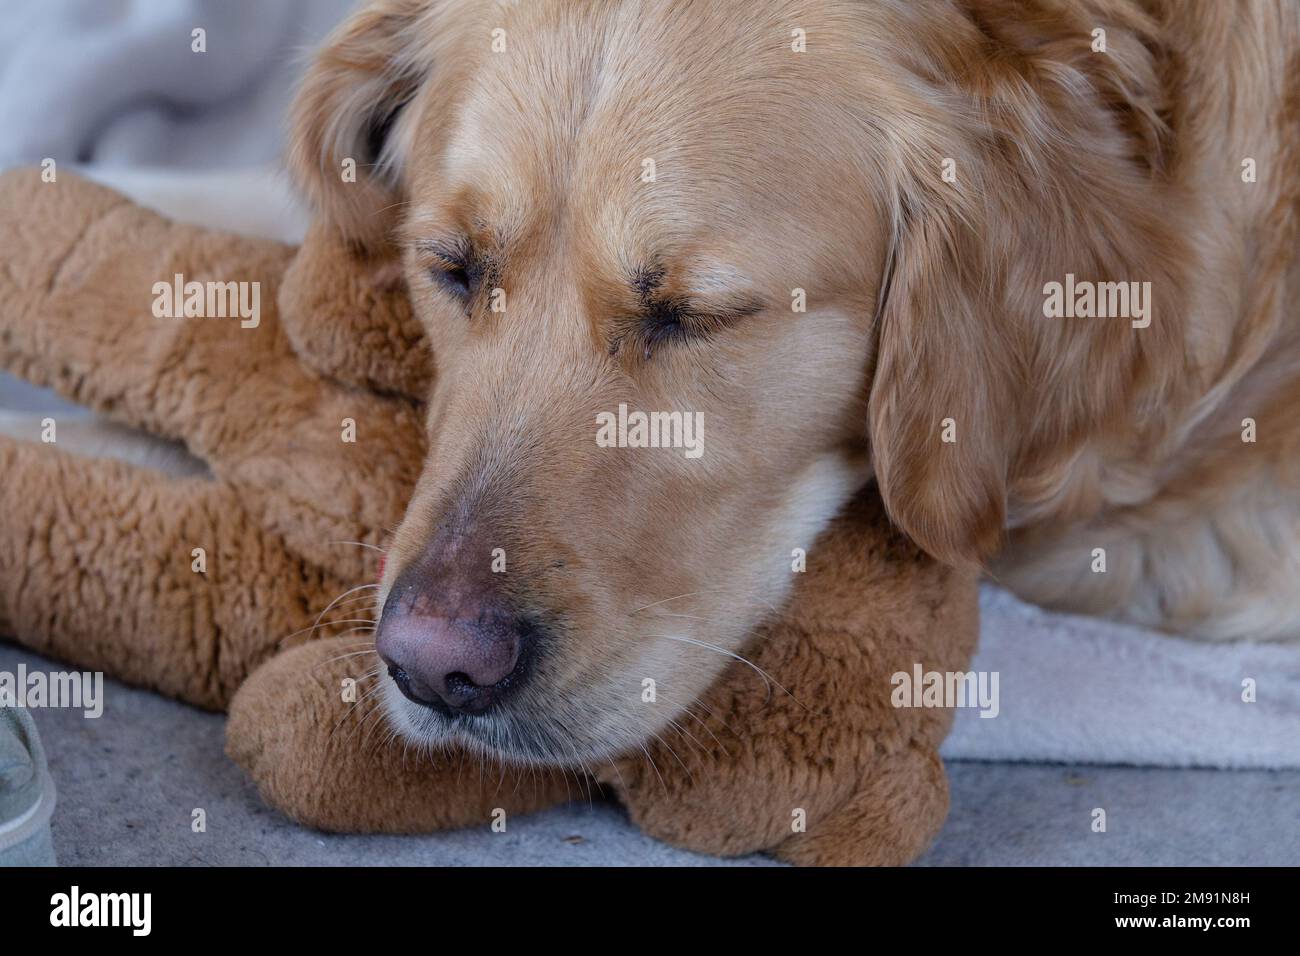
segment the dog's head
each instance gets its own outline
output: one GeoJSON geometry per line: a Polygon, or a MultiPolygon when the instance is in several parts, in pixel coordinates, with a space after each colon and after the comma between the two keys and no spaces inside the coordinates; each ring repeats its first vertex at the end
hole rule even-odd
{"type": "MultiPolygon", "coordinates": [[[[1100,266],[1063,235],[1043,234],[1033,219],[1068,168],[1055,141],[1063,109],[1094,153],[1111,153],[1125,176],[1107,186],[1124,200],[1143,176],[1128,152],[1154,118],[1133,112],[1129,129],[1069,78],[1030,77],[1028,64],[988,68],[989,25],[932,21],[909,4],[751,2],[740,15],[731,3],[501,3],[382,0],[350,20],[316,61],[297,103],[296,167],[322,212],[362,245],[398,244],[438,369],[429,405],[429,461],[387,558],[378,649],[391,670],[389,709],[402,729],[424,740],[453,737],[517,758],[582,763],[637,745],[699,696],[740,650],[757,621],[784,600],[805,553],[835,511],[874,474],[895,520],[936,556],[975,563],[997,545],[1010,483],[1034,455],[1043,461],[1122,400],[1147,365],[1123,328],[1076,340],[1063,331],[1018,328],[1043,277],[1100,266]],[[1043,348],[1071,348],[1099,380],[1023,414],[1043,348]],[[1055,100],[1029,98],[1039,80],[1055,100]]],[[[1058,195],[1051,206],[1086,230],[1107,214],[1058,195]]]]}

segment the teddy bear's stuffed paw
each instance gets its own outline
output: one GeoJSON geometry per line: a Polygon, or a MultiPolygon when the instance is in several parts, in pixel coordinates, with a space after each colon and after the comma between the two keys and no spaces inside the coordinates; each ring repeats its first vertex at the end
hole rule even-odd
{"type": "Polygon", "coordinates": [[[802,831],[792,833],[776,848],[777,857],[800,866],[901,866],[912,862],[930,845],[942,826],[948,810],[948,786],[942,763],[935,749],[915,743],[904,750],[883,756],[870,774],[847,800],[826,815],[806,818],[802,831]]]}
{"type": "Polygon", "coordinates": [[[394,248],[375,253],[358,249],[321,222],[313,226],[285,275],[280,294],[282,323],[299,357],[321,374],[350,385],[422,401],[429,396],[433,378],[433,361],[422,327],[411,307],[400,253],[394,248]]]}
{"type": "Polygon", "coordinates": [[[460,749],[422,746],[395,735],[381,704],[383,693],[376,681],[385,680],[374,652],[355,639],[337,638],[309,642],[277,655],[246,680],[231,705],[227,734],[227,753],[252,777],[265,801],[300,822],[326,830],[344,832],[427,832],[446,828],[476,826],[489,827],[504,816],[534,811],[566,800],[572,784],[560,774],[509,767],[460,749]]]}

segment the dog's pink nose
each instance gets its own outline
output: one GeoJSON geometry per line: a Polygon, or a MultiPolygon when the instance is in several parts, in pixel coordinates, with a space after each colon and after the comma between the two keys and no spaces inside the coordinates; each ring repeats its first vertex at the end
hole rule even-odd
{"type": "Polygon", "coordinates": [[[405,697],[447,715],[484,713],[520,687],[541,652],[543,628],[535,615],[525,612],[505,573],[496,571],[491,556],[503,540],[472,506],[457,506],[435,527],[423,549],[398,571],[387,595],[378,628],[376,649],[405,697]]]}
{"type": "Polygon", "coordinates": [[[404,695],[416,702],[451,712],[482,713],[494,704],[518,677],[523,632],[512,621],[487,614],[471,621],[425,615],[400,607],[384,609],[377,640],[377,650],[404,695]]]}

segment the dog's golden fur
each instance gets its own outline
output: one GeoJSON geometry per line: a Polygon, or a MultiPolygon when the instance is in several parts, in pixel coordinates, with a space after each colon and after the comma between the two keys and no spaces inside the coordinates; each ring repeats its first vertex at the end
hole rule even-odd
{"type": "MultiPolygon", "coordinates": [[[[1296,213],[1300,194],[1300,8],[1295,3],[1176,0],[861,0],[718,2],[479,3],[450,0],[376,0],[343,28],[313,66],[297,105],[294,165],[320,209],[381,262],[402,247],[410,292],[438,359],[430,413],[431,456],[392,550],[385,583],[419,556],[439,525],[454,520],[466,562],[506,550],[513,598],[553,625],[553,643],[508,716],[481,724],[482,739],[544,757],[561,745],[594,755],[648,733],[636,691],[648,673],[683,702],[699,696],[769,607],[788,593],[791,550],[807,546],[851,493],[874,475],[892,519],[929,553],[953,564],[983,564],[1024,596],[1050,605],[1115,615],[1204,638],[1295,636],[1299,628],[1296,453],[1300,424],[1288,409],[1300,395],[1296,213]],[[596,413],[628,407],[703,412],[705,455],[611,453],[594,442],[596,413]],[[1044,285],[1066,278],[1151,283],[1152,322],[1043,316],[1044,285]],[[645,323],[666,302],[684,309],[669,341],[645,323]],[[451,269],[470,291],[462,302],[437,279],[451,269]],[[357,184],[339,176],[346,158],[361,164],[357,184]],[[1256,420],[1258,441],[1242,442],[1242,419],[1256,420]],[[1243,182],[1243,160],[1254,159],[1258,181],[1243,182]]],[[[392,709],[415,734],[442,733],[439,719],[395,698],[392,709]]]]}

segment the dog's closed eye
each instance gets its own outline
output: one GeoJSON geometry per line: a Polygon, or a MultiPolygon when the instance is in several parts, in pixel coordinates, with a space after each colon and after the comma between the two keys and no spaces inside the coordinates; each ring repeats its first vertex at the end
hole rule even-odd
{"type": "Polygon", "coordinates": [[[648,349],[662,342],[684,339],[689,333],[693,319],[684,302],[668,300],[659,300],[646,303],[643,313],[639,320],[639,330],[648,349]]]}
{"type": "Polygon", "coordinates": [[[694,296],[682,296],[667,294],[663,291],[664,275],[661,271],[643,270],[636,275],[632,284],[639,300],[639,311],[617,337],[614,350],[627,338],[631,337],[640,346],[645,358],[650,358],[657,346],[707,338],[729,327],[739,319],[761,311],[763,305],[755,299],[747,298],[719,302],[705,301],[694,296]]]}
{"type": "Polygon", "coordinates": [[[420,248],[427,256],[427,271],[434,283],[457,299],[468,301],[476,294],[481,284],[485,270],[482,261],[465,242],[446,243],[440,242],[421,243],[420,248]]]}
{"type": "Polygon", "coordinates": [[[733,326],[739,319],[763,310],[760,304],[748,301],[735,305],[715,305],[695,304],[687,300],[672,299],[645,302],[639,312],[616,322],[608,349],[611,356],[630,346],[645,360],[649,360],[659,347],[680,343],[705,342],[715,335],[733,326]]]}

